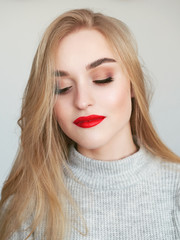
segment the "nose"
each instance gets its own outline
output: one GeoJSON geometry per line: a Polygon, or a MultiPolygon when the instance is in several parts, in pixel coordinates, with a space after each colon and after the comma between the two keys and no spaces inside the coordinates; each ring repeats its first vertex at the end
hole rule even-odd
{"type": "Polygon", "coordinates": [[[75,107],[79,109],[79,110],[83,110],[94,104],[94,101],[92,89],[88,86],[86,85],[82,85],[84,86],[79,86],[77,87],[75,95],[74,100],[75,107]]]}

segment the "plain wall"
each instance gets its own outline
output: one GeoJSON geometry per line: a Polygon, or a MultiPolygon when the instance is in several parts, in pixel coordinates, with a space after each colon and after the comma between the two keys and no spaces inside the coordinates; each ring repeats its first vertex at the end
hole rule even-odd
{"type": "Polygon", "coordinates": [[[65,11],[74,8],[90,8],[118,18],[126,23],[133,32],[138,44],[140,59],[149,71],[149,74],[154,87],[154,95],[151,104],[150,112],[156,129],[162,139],[176,154],[180,155],[180,149],[179,145],[180,141],[180,75],[180,0],[93,0],[89,1],[83,0],[8,0],[0,0],[0,130],[0,189],[13,163],[18,146],[20,130],[16,123],[20,114],[22,95],[29,76],[32,61],[38,44],[44,31],[53,19],[65,11]]]}

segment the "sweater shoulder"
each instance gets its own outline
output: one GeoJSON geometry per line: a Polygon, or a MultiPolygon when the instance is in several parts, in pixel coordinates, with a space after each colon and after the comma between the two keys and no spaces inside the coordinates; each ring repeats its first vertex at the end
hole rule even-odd
{"type": "Polygon", "coordinates": [[[180,161],[179,163],[177,162],[173,162],[169,160],[165,160],[161,158],[158,158],[159,162],[159,166],[164,173],[168,173],[177,177],[180,177],[180,161]]]}
{"type": "Polygon", "coordinates": [[[154,175],[155,176],[164,184],[167,186],[167,183],[170,188],[174,188],[175,191],[175,189],[179,191],[180,191],[180,163],[176,163],[169,160],[169,161],[159,157],[155,157],[154,160],[155,160],[157,164],[156,165],[156,171],[154,175]]]}

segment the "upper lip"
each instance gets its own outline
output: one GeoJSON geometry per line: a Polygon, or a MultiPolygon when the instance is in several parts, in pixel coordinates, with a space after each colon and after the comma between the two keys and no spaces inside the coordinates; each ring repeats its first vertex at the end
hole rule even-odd
{"type": "Polygon", "coordinates": [[[105,116],[97,115],[91,115],[87,116],[82,116],[76,119],[75,119],[73,123],[78,124],[76,123],[82,122],[91,121],[99,119],[101,119],[105,118],[105,116]]]}

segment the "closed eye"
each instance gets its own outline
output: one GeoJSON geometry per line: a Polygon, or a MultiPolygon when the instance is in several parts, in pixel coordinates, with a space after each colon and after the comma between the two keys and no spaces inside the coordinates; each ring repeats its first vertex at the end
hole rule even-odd
{"type": "MultiPolygon", "coordinates": [[[[112,77],[108,77],[108,78],[100,80],[94,80],[93,82],[97,84],[104,84],[109,83],[113,81],[113,78],[112,77]]],[[[68,92],[72,87],[71,85],[70,87],[68,87],[61,89],[57,87],[56,86],[55,93],[56,94],[64,94],[68,92]]]]}
{"type": "Polygon", "coordinates": [[[55,93],[56,94],[64,94],[68,92],[71,88],[72,86],[68,87],[65,88],[61,89],[60,89],[57,87],[56,86],[55,93]]]}
{"type": "Polygon", "coordinates": [[[113,81],[113,78],[112,77],[108,77],[108,78],[100,80],[96,80],[92,81],[95,82],[97,84],[102,84],[109,83],[113,81]]]}

